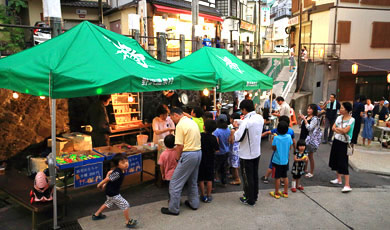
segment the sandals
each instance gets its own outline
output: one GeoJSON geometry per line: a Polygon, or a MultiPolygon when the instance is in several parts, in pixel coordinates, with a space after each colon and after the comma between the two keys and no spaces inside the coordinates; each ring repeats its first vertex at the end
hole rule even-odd
{"type": "Polygon", "coordinates": [[[131,219],[131,221],[130,219],[126,225],[127,228],[135,228],[138,223],[138,221],[133,219],[131,219]]]}
{"type": "Polygon", "coordinates": [[[241,184],[241,180],[239,180],[235,181],[237,180],[230,182],[230,185],[240,185],[241,184]]]}
{"type": "Polygon", "coordinates": [[[275,199],[279,199],[280,197],[280,195],[274,193],[276,192],[272,191],[268,194],[271,194],[269,195],[275,198],[275,199]]]}
{"type": "Polygon", "coordinates": [[[288,198],[288,193],[283,192],[279,191],[279,194],[281,197],[288,198]]]}
{"type": "Polygon", "coordinates": [[[310,173],[308,173],[304,176],[307,178],[312,178],[314,175],[310,173]]]}

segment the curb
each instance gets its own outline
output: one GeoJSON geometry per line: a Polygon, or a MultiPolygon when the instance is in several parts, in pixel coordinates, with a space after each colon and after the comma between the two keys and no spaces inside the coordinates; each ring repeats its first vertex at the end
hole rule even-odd
{"type": "Polygon", "coordinates": [[[362,172],[369,173],[373,174],[386,176],[390,176],[390,173],[388,172],[384,172],[372,170],[360,169],[355,165],[353,163],[350,159],[349,161],[349,166],[356,172],[362,172]]]}

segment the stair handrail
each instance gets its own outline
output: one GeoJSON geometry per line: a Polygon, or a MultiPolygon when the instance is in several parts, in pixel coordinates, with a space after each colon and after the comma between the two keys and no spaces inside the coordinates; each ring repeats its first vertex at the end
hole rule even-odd
{"type": "Polygon", "coordinates": [[[292,86],[296,79],[297,75],[297,68],[296,68],[293,73],[290,77],[288,82],[282,93],[282,97],[286,100],[287,96],[290,91],[292,86]]]}

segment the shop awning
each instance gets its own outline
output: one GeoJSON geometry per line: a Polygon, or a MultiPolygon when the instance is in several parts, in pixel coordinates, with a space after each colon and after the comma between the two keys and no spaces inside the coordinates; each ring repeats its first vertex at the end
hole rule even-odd
{"type": "Polygon", "coordinates": [[[0,87],[36,96],[49,96],[53,98],[67,98],[126,92],[142,92],[180,89],[187,90],[201,90],[207,87],[216,87],[215,73],[201,70],[189,71],[184,68],[171,66],[155,59],[144,50],[137,41],[97,26],[89,22],[85,21],[63,34],[44,43],[5,58],[0,59],[0,87]]]}
{"type": "MultiPolygon", "coordinates": [[[[156,4],[154,4],[155,7],[158,12],[172,13],[179,14],[186,14],[191,15],[191,11],[187,10],[170,7],[156,4]]],[[[220,17],[214,16],[201,13],[199,13],[199,16],[210,20],[222,22],[225,21],[220,17]]]]}
{"type": "Polygon", "coordinates": [[[260,89],[263,90],[272,89],[273,85],[273,79],[264,74],[245,63],[225,49],[205,47],[180,60],[171,64],[173,66],[195,71],[199,69],[206,71],[216,72],[216,78],[219,83],[217,89],[220,92],[229,92],[243,90],[256,90],[260,89]]]}

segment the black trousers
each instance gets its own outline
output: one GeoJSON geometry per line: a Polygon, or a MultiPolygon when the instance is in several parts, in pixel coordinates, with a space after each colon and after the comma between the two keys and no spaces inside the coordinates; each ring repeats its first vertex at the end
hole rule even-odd
{"type": "Polygon", "coordinates": [[[353,135],[351,141],[352,144],[357,144],[358,137],[360,132],[361,126],[361,119],[355,119],[355,125],[353,131],[353,135]]]}
{"type": "Polygon", "coordinates": [[[220,178],[222,184],[226,184],[227,183],[226,172],[226,167],[227,163],[228,153],[226,153],[222,155],[215,155],[215,172],[219,174],[220,178]]]}
{"type": "Polygon", "coordinates": [[[260,156],[256,158],[248,160],[244,159],[240,159],[241,169],[244,184],[243,182],[244,195],[247,199],[247,203],[252,205],[253,203],[254,205],[258,198],[259,183],[258,172],[260,156]]]}

